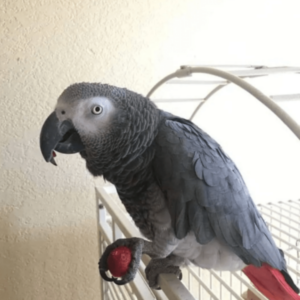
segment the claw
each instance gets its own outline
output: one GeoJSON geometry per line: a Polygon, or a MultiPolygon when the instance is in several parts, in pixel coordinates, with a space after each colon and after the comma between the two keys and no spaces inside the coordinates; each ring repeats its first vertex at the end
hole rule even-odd
{"type": "Polygon", "coordinates": [[[118,285],[123,285],[128,283],[128,281],[122,280],[124,279],[119,280],[116,278],[114,278],[113,282],[118,285]]]}
{"type": "Polygon", "coordinates": [[[178,278],[181,282],[183,275],[182,277],[182,273],[181,271],[178,278]]]}
{"type": "Polygon", "coordinates": [[[146,277],[148,281],[149,285],[152,289],[160,289],[159,284],[159,275],[162,274],[173,274],[180,280],[182,280],[183,276],[183,275],[179,266],[185,260],[181,258],[174,255],[171,255],[165,258],[156,258],[151,260],[147,266],[145,270],[146,277]]]}
{"type": "Polygon", "coordinates": [[[106,270],[99,268],[99,271],[101,276],[104,280],[112,282],[113,281],[114,283],[116,279],[113,277],[111,278],[106,275],[106,270]]]}

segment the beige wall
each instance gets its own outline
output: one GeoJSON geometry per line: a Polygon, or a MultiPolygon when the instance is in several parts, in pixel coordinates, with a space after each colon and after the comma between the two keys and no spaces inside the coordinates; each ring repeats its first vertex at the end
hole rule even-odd
{"type": "Polygon", "coordinates": [[[85,170],[85,166],[78,156],[58,156],[58,168],[45,164],[39,150],[39,133],[42,123],[54,106],[58,96],[65,87],[76,81],[101,81],[128,87],[141,92],[147,91],[156,80],[166,73],[166,65],[159,63],[166,60],[168,65],[178,65],[178,60],[168,58],[171,46],[179,37],[175,31],[169,38],[170,27],[181,19],[180,14],[184,8],[193,19],[196,15],[192,9],[193,1],[187,1],[186,6],[180,1],[149,1],[138,4],[134,1],[43,1],[32,0],[28,1],[0,1],[0,27],[1,32],[0,63],[1,84],[0,93],[1,146],[0,203],[0,300],[36,299],[99,299],[99,277],[97,267],[98,260],[94,195],[94,183],[91,177],[85,170]]]}
{"type": "Polygon", "coordinates": [[[94,193],[94,182],[85,169],[83,161],[77,156],[58,156],[58,168],[45,164],[39,150],[39,133],[42,123],[54,106],[57,97],[66,86],[76,81],[100,81],[127,87],[145,94],[161,77],[174,70],[181,64],[192,63],[231,63],[296,64],[299,59],[299,47],[293,38],[298,38],[291,29],[298,28],[298,10],[294,1],[249,1],[249,7],[239,1],[162,0],[148,1],[113,0],[75,1],[1,0],[0,5],[0,123],[0,300],[34,299],[99,299],[99,278],[97,268],[98,261],[94,193]],[[281,44],[291,43],[289,49],[282,55],[282,49],[277,50],[278,42],[277,34],[281,34],[281,44]],[[277,19],[284,14],[288,16],[283,30],[277,19]],[[252,35],[256,27],[258,36],[252,35]],[[264,47],[251,47],[255,43],[264,47]]]}

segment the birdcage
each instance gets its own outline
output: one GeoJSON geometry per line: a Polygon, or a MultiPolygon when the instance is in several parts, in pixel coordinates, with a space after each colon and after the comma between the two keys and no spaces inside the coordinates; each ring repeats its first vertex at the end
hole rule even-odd
{"type": "MultiPolygon", "coordinates": [[[[194,107],[189,119],[193,120],[202,107],[218,92],[229,85],[235,84],[249,93],[271,110],[294,134],[300,140],[300,128],[296,121],[277,103],[284,101],[296,101],[300,99],[300,94],[294,93],[289,93],[277,95],[266,95],[247,81],[247,79],[253,79],[264,76],[270,76],[278,74],[295,74],[295,77],[300,72],[300,68],[284,67],[244,66],[182,66],[179,70],[165,77],[153,87],[147,96],[157,103],[194,103],[194,107]],[[166,84],[170,85],[173,91],[175,86],[184,86],[191,90],[196,89],[198,95],[201,90],[205,96],[177,98],[177,92],[167,93],[167,97],[156,98],[152,96],[160,87],[166,84]],[[200,90],[198,86],[205,86],[205,89],[200,90]],[[200,79],[193,75],[203,75],[200,79]]],[[[150,289],[145,278],[145,267],[150,259],[147,255],[143,255],[139,270],[134,280],[126,285],[120,286],[101,280],[101,287],[102,299],[181,299],[191,300],[198,299],[212,300],[259,299],[266,299],[252,284],[249,280],[241,271],[235,272],[222,272],[211,270],[205,270],[190,265],[183,270],[183,278],[181,282],[175,275],[163,274],[159,276],[160,291],[150,289]]],[[[300,199],[257,204],[259,210],[263,216],[278,246],[284,250],[289,272],[298,286],[300,286],[300,199]]],[[[98,216],[100,257],[107,245],[119,238],[137,237],[141,236],[117,195],[114,186],[103,182],[96,190],[96,200],[98,216]]]]}

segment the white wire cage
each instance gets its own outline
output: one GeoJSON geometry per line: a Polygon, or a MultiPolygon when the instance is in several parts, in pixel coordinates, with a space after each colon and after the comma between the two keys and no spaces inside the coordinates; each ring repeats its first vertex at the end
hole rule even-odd
{"type": "MultiPolygon", "coordinates": [[[[145,279],[144,269],[149,260],[148,256],[144,256],[138,275],[132,283],[123,286],[119,286],[101,280],[101,291],[103,300],[110,299],[194,299],[216,300],[255,299],[253,298],[247,298],[247,292],[262,300],[267,299],[258,291],[257,291],[249,280],[241,271],[237,272],[222,272],[211,270],[205,270],[191,265],[183,270],[183,278],[181,283],[174,275],[160,275],[160,284],[163,291],[154,291],[149,288],[145,279]]],[[[277,245],[284,250],[289,272],[295,281],[297,285],[300,285],[300,224],[299,220],[300,208],[300,200],[291,201],[265,204],[259,204],[258,207],[268,225],[277,245]]],[[[99,230],[100,254],[101,256],[106,246],[119,238],[141,236],[134,224],[118,197],[112,186],[105,185],[96,190],[96,201],[99,212],[99,230]]]]}
{"type": "MultiPolygon", "coordinates": [[[[205,270],[191,265],[183,269],[183,278],[180,282],[174,275],[164,274],[159,275],[159,284],[163,290],[159,291],[152,290],[148,287],[144,272],[145,266],[149,261],[150,257],[144,256],[138,273],[134,281],[123,286],[119,286],[101,280],[101,291],[102,299],[185,299],[189,300],[202,299],[208,300],[259,299],[266,299],[252,284],[242,272],[219,272],[212,270],[205,270]]],[[[213,68],[206,66],[184,66],[175,72],[167,76],[155,85],[147,95],[149,97],[163,84],[196,86],[200,85],[213,86],[203,97],[183,98],[170,97],[151,99],[155,102],[166,102],[171,103],[188,101],[197,102],[197,105],[189,119],[193,119],[201,107],[218,91],[229,84],[234,83],[246,90],[265,105],[281,119],[290,130],[300,139],[300,127],[277,103],[281,101],[300,100],[300,94],[296,93],[267,96],[244,80],[244,78],[253,78],[282,73],[300,73],[300,68],[283,67],[269,68],[262,66],[217,66],[213,68]],[[219,78],[197,79],[191,78],[194,73],[211,74],[219,78]],[[231,71],[223,71],[227,68],[231,71]]],[[[277,244],[285,253],[289,272],[299,287],[300,283],[300,217],[300,200],[291,201],[263,204],[258,204],[258,208],[262,214],[277,244]]],[[[125,237],[140,236],[139,232],[120,201],[113,186],[104,184],[96,192],[96,199],[99,225],[100,257],[106,246],[118,238],[125,237]]]]}

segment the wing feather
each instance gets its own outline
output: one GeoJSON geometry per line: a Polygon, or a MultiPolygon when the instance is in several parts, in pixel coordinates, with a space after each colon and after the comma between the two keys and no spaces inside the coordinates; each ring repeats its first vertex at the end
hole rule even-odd
{"type": "Polygon", "coordinates": [[[156,152],[154,167],[154,172],[158,182],[166,198],[176,236],[181,239],[191,230],[195,233],[198,243],[205,244],[215,238],[223,242],[247,264],[252,264],[259,266],[265,262],[278,269],[285,269],[285,263],[277,248],[265,223],[254,204],[241,175],[236,166],[217,143],[208,135],[192,123],[186,120],[171,115],[167,115],[166,119],[161,126],[155,142],[156,152]]]}

